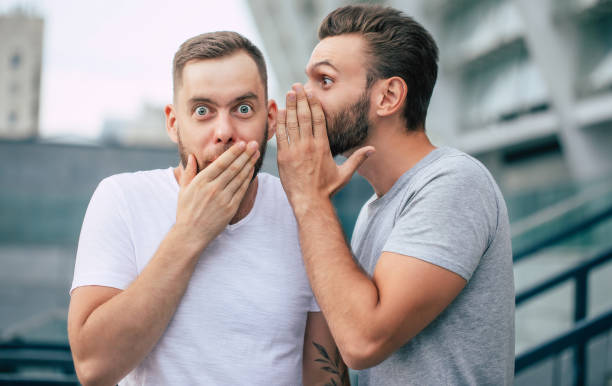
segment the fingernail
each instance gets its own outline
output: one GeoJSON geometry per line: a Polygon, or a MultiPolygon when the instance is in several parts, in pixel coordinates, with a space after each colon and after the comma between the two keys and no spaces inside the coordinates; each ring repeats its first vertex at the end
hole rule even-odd
{"type": "Polygon", "coordinates": [[[366,152],[366,157],[370,157],[370,155],[371,155],[375,152],[372,150],[366,152]]]}
{"type": "Polygon", "coordinates": [[[244,141],[240,141],[238,144],[239,149],[244,149],[246,145],[244,141]]]}
{"type": "Polygon", "coordinates": [[[288,96],[288,98],[290,101],[294,101],[296,97],[294,93],[290,93],[288,96]]]}

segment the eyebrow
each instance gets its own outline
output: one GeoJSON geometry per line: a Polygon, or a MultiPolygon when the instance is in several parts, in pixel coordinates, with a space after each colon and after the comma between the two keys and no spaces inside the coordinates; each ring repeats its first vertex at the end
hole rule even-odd
{"type": "MultiPolygon", "coordinates": [[[[244,94],[233,99],[230,103],[230,104],[234,104],[242,101],[249,100],[256,100],[258,96],[254,93],[252,92],[248,92],[244,94]]],[[[213,105],[216,105],[216,101],[215,103],[212,99],[205,97],[201,97],[195,96],[197,97],[190,98],[188,102],[189,106],[195,103],[205,103],[213,105]]]]}
{"type": "Polygon", "coordinates": [[[324,61],[320,61],[314,64],[309,68],[306,68],[305,71],[307,75],[308,73],[308,72],[313,70],[317,67],[319,67],[325,65],[330,67],[336,71],[338,72],[338,70],[332,63],[327,60],[322,60],[324,61]]]}

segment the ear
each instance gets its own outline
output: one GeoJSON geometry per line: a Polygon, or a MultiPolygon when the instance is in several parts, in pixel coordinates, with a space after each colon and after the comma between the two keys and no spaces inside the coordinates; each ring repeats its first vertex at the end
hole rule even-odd
{"type": "Polygon", "coordinates": [[[393,115],[402,109],[406,100],[407,94],[407,86],[404,80],[400,77],[397,76],[381,80],[376,86],[374,105],[377,115],[383,117],[393,115]]]}
{"type": "Polygon", "coordinates": [[[174,143],[178,143],[177,124],[175,108],[171,103],[165,106],[164,112],[166,119],[166,129],[169,137],[174,143]]]}
{"type": "Polygon", "coordinates": [[[268,136],[267,140],[269,140],[276,134],[277,124],[278,108],[276,103],[273,99],[269,99],[267,108],[268,114],[268,136]]]}

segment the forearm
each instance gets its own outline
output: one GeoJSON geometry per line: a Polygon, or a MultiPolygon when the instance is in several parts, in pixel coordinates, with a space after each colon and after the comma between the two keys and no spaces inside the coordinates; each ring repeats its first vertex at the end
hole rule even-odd
{"type": "Polygon", "coordinates": [[[346,386],[350,385],[347,367],[342,358],[335,343],[325,319],[321,312],[309,312],[306,327],[304,338],[303,363],[303,375],[302,382],[304,386],[331,384],[341,385],[346,386]]]}
{"type": "Polygon", "coordinates": [[[185,242],[184,233],[172,227],[147,266],[128,288],[97,307],[84,320],[78,321],[80,325],[70,338],[76,365],[81,371],[81,377],[97,384],[114,384],[140,363],[145,356],[149,353],[162,335],[182,298],[194,270],[203,246],[192,242],[185,242]]]}
{"type": "Polygon", "coordinates": [[[352,352],[362,349],[362,343],[375,338],[376,333],[375,316],[379,301],[379,295],[377,287],[354,260],[345,240],[342,229],[330,200],[324,199],[316,202],[309,200],[309,204],[302,206],[296,205],[296,214],[299,230],[300,243],[307,272],[314,292],[338,347],[349,364],[352,352]]]}

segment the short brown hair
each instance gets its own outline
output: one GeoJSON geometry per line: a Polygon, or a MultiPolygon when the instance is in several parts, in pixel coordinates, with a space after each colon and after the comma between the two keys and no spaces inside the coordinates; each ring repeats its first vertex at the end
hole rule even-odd
{"type": "Polygon", "coordinates": [[[213,59],[228,56],[240,50],[244,50],[254,61],[258,68],[259,73],[264,86],[265,94],[265,98],[267,101],[267,74],[265,61],[260,50],[245,37],[238,33],[230,31],[218,31],[201,34],[191,38],[184,42],[179,48],[174,57],[173,64],[173,83],[174,93],[177,89],[177,86],[181,84],[184,66],[191,60],[204,59],[213,59]]]}
{"type": "Polygon", "coordinates": [[[403,116],[408,129],[413,130],[425,122],[428,107],[436,80],[438,68],[438,48],[433,38],[420,24],[410,17],[395,9],[378,5],[353,5],[339,8],[330,13],[321,23],[318,34],[320,41],[327,37],[353,33],[360,33],[367,43],[367,54],[371,57],[367,75],[367,88],[371,86],[375,80],[399,76],[406,82],[408,90],[403,116]]]}

